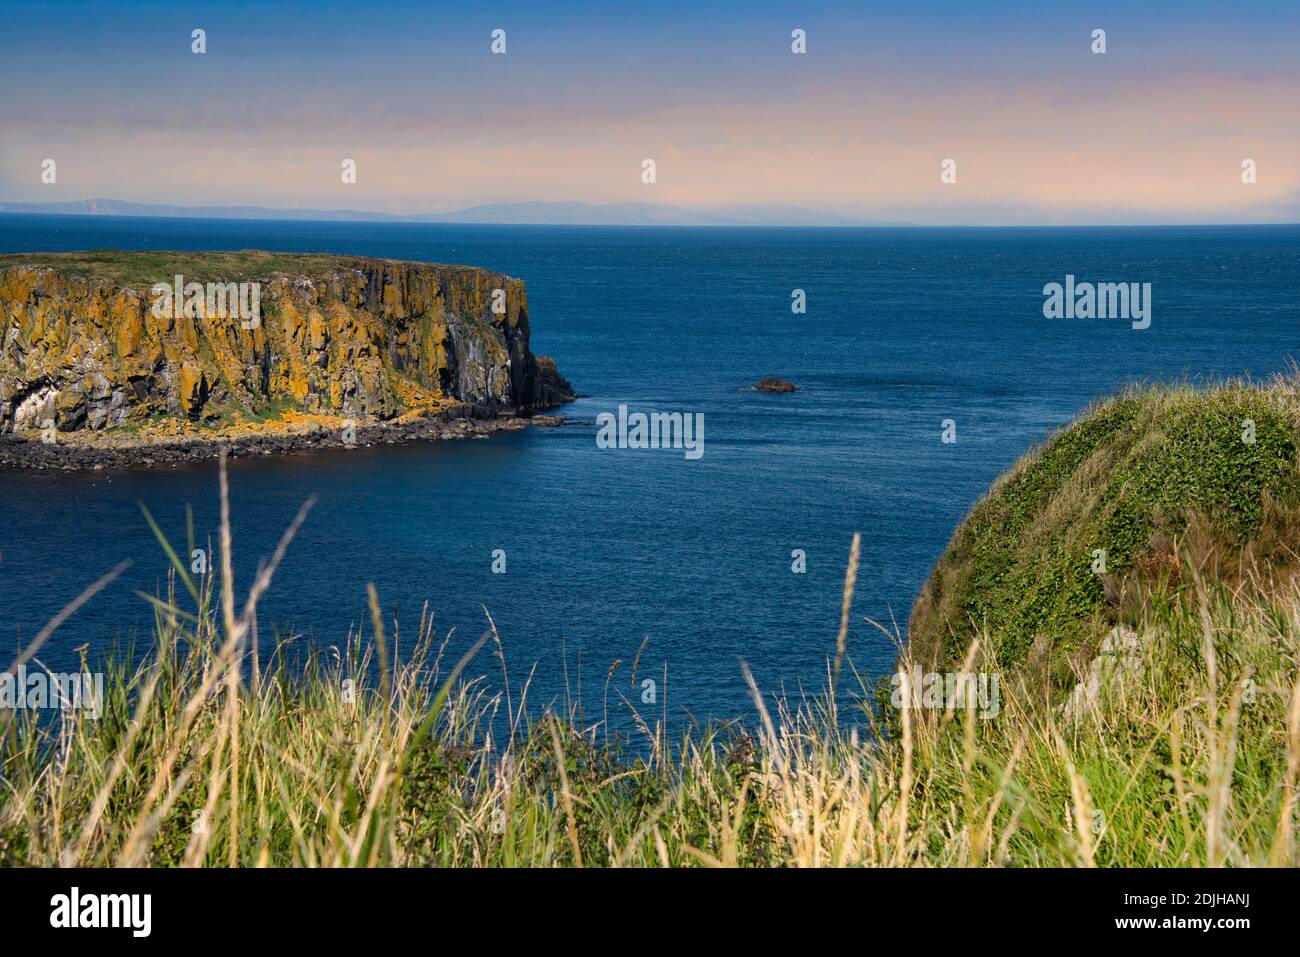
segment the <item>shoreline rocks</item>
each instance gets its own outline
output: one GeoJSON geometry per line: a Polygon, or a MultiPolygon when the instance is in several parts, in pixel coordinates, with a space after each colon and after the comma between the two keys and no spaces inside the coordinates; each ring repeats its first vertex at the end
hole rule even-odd
{"type": "Polygon", "coordinates": [[[430,441],[486,438],[497,432],[519,431],[532,425],[555,427],[564,422],[563,416],[536,415],[528,417],[506,415],[482,419],[457,411],[401,422],[358,423],[352,430],[318,425],[295,431],[272,431],[227,437],[184,436],[165,441],[112,443],[78,440],[42,442],[38,435],[0,434],[0,469],[83,471],[120,470],[172,466],[215,459],[224,448],[230,458],[302,453],[322,450],[411,444],[430,441]]]}

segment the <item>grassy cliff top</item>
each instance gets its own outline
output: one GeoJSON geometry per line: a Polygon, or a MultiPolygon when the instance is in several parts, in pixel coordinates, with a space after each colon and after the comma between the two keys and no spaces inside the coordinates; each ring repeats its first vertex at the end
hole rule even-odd
{"type": "Polygon", "coordinates": [[[129,251],[107,249],[100,250],[54,253],[28,253],[0,255],[0,270],[17,266],[51,268],[65,275],[107,282],[127,288],[146,288],[180,273],[187,281],[235,281],[265,278],[276,275],[299,276],[327,276],[338,271],[383,263],[410,265],[430,265],[476,272],[478,267],[450,267],[434,264],[341,255],[289,253],[251,250],[211,252],[161,251],[129,251]]]}
{"type": "Polygon", "coordinates": [[[1300,428],[1300,381],[1280,378],[1261,387],[1234,382],[1203,389],[1181,386],[1142,386],[1096,404],[1001,476],[958,528],[913,607],[909,639],[913,657],[920,661],[960,663],[976,634],[986,634],[1003,667],[1031,666],[1058,687],[1073,680],[1069,667],[1095,654],[1101,637],[1116,624],[1139,626],[1155,595],[1177,595],[1190,584],[1190,571],[1256,593],[1274,591],[1300,568],[1294,545],[1300,525],[1300,469],[1296,463],[1300,428]]]}

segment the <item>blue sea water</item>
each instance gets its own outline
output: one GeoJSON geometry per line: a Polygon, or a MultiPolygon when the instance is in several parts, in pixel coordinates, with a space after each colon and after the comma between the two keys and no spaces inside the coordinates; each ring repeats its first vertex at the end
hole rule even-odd
{"type": "MultiPolygon", "coordinates": [[[[329,646],[367,619],[367,582],[412,634],[426,599],[457,656],[484,632],[486,607],[503,636],[513,679],[538,666],[531,699],[537,707],[581,698],[592,713],[611,665],[622,660],[614,688],[639,701],[626,679],[643,639],[642,674],[656,677],[671,720],[733,717],[751,708],[738,662],[748,662],[761,689],[793,695],[822,688],[835,641],[845,564],[852,533],[862,532],[862,553],[849,636],[851,658],[867,674],[888,670],[894,646],[867,618],[904,628],[912,600],[963,515],[999,472],[1097,398],[1133,381],[1271,374],[1289,367],[1300,326],[1300,227],[981,229],[709,229],[471,226],[0,216],[0,253],[100,248],[318,251],[480,265],[526,280],[536,353],[550,354],[584,398],[561,410],[570,424],[472,441],[234,461],[231,468],[236,578],[246,587],[305,497],[320,496],[262,606],[261,627],[329,646]],[[639,410],[704,413],[705,455],[691,462],[679,451],[599,450],[594,418],[623,404],[639,410]],[[1082,281],[1151,282],[1153,322],[1143,331],[1117,320],[1044,318],[1042,288],[1068,274],[1082,281]],[[744,387],[773,374],[800,385],[793,395],[763,395],[744,387]],[[806,290],[807,314],[791,314],[793,289],[806,290]],[[492,574],[492,551],[507,551],[507,574],[492,574]],[[940,441],[944,419],[956,422],[957,443],[940,441]],[[791,572],[794,549],[807,553],[806,574],[791,572]]],[[[177,543],[184,540],[187,505],[201,540],[217,534],[215,465],[104,474],[0,472],[0,643],[17,647],[87,584],[123,558],[132,568],[58,631],[41,656],[50,667],[74,663],[76,646],[148,634],[152,612],[136,591],[155,592],[164,582],[167,563],[139,511],[143,502],[177,543]]],[[[497,664],[484,654],[471,669],[495,679],[497,664]]]]}

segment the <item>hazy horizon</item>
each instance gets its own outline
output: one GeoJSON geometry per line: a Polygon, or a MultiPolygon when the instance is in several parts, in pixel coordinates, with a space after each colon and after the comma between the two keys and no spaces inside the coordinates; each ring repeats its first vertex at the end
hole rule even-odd
{"type": "Polygon", "coordinates": [[[338,223],[355,222],[419,225],[453,225],[738,228],[1001,229],[1142,229],[1214,227],[1277,227],[1300,226],[1300,220],[1271,222],[1216,222],[1046,223],[923,223],[881,220],[847,220],[840,222],[803,220],[798,213],[835,218],[834,212],[792,206],[788,220],[779,216],[778,207],[688,207],[636,203],[588,204],[580,202],[486,204],[440,214],[392,214],[371,210],[257,207],[245,204],[213,207],[136,203],[102,197],[64,204],[25,204],[0,200],[0,215],[110,218],[187,219],[338,223]],[[129,211],[108,210],[48,209],[44,206],[95,204],[104,202],[133,208],[129,211]],[[660,218],[634,218],[640,207],[663,212],[660,218]],[[759,210],[770,211],[770,218],[758,219],[759,210]],[[616,214],[630,209],[626,216],[616,214]]]}
{"type": "Polygon", "coordinates": [[[1268,224],[1300,221],[1300,6],[1270,0],[1233,4],[1096,4],[1086,11],[1048,10],[1017,0],[960,10],[925,1],[903,10],[832,2],[791,9],[760,1],[706,11],[672,2],[641,10],[586,13],[579,4],[555,3],[544,13],[519,2],[453,15],[445,4],[373,3],[360,18],[352,5],[218,3],[184,11],[149,1],[123,9],[84,4],[9,3],[9,29],[0,38],[0,201],[55,204],[106,196],[132,203],[437,214],[497,203],[649,203],[689,210],[787,205],[839,217],[932,225],[1175,225],[1268,224]],[[807,53],[791,53],[791,30],[805,30],[807,53]],[[1106,30],[1106,53],[1090,51],[1092,30],[1106,30]],[[506,53],[490,52],[494,29],[506,30],[506,53]],[[205,30],[206,53],[191,53],[193,29],[205,30]],[[956,183],[939,180],[945,159],[956,160],[956,183]],[[340,179],[344,159],[356,161],[356,183],[340,179]],[[1255,161],[1258,181],[1242,183],[1242,162],[1255,161]],[[642,183],[642,161],[655,160],[656,182],[642,183]],[[41,181],[46,159],[57,161],[56,182],[41,181]]]}

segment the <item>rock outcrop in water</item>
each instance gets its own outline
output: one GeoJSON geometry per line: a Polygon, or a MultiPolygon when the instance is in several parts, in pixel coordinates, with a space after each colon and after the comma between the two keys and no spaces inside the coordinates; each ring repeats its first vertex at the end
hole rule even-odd
{"type": "Polygon", "coordinates": [[[530,413],[572,400],[574,394],[549,358],[532,355],[527,300],[523,281],[479,268],[338,256],[267,253],[135,253],[104,251],[91,253],[0,255],[0,434],[52,428],[56,434],[129,432],[171,421],[189,429],[274,421],[288,414],[352,417],[366,423],[454,413],[482,419],[530,413]],[[177,278],[230,290],[231,307],[237,283],[258,283],[261,315],[249,322],[235,308],[185,311],[183,302],[159,309],[154,284],[173,286],[177,278]]]}

